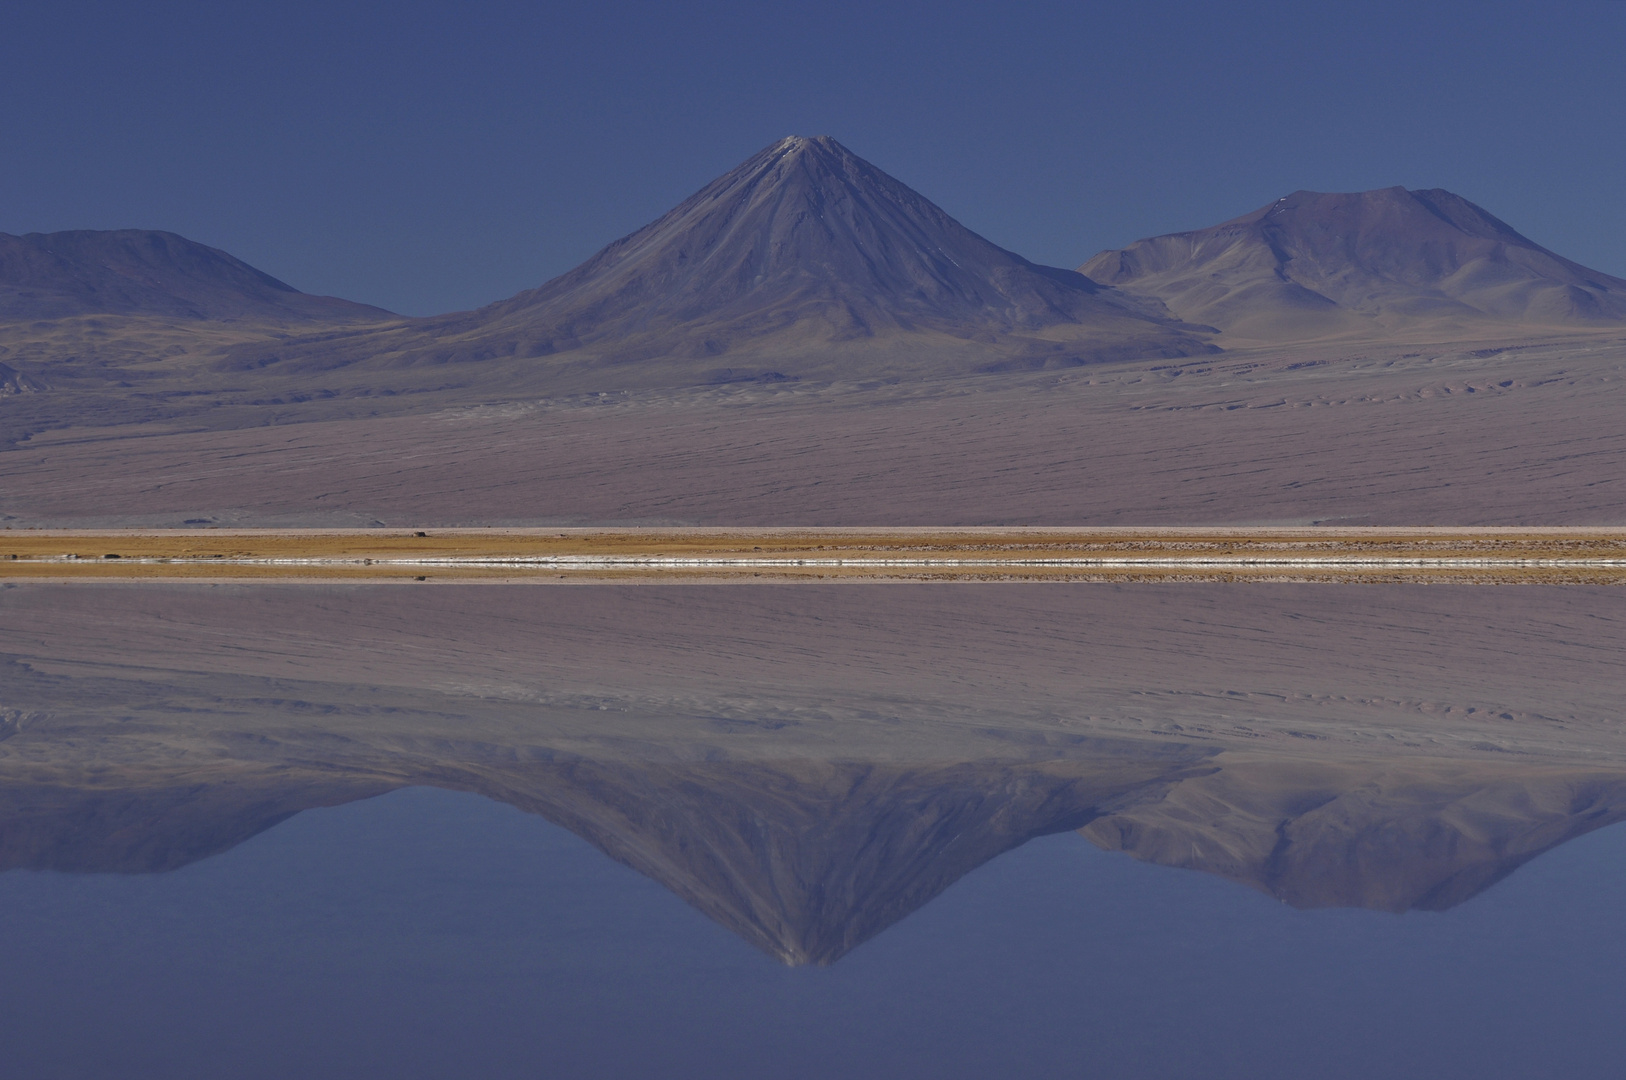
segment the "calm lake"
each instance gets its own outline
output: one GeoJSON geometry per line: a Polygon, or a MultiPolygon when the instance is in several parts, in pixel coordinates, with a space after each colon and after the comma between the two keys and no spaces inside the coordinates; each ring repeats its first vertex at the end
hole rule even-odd
{"type": "Polygon", "coordinates": [[[617,1076],[1614,1077],[1626,1052],[1626,723],[1626,592],[1602,586],[1196,585],[230,586],[131,583],[0,587],[0,1042],[7,1075],[34,1077],[617,1076]]]}

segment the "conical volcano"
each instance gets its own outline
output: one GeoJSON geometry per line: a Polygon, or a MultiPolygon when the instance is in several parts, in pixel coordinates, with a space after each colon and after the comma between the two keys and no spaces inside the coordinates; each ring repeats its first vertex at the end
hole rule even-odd
{"type": "Polygon", "coordinates": [[[540,319],[556,330],[555,346],[689,328],[720,346],[727,339],[808,324],[810,333],[835,340],[900,330],[933,330],[957,336],[1042,329],[1098,319],[1152,321],[1102,296],[1106,291],[1083,275],[1036,266],[975,234],[920,195],[827,137],[790,137],[766,148],[652,224],[606,248],[580,267],[549,283],[487,310],[498,318],[540,319]]]}
{"type": "Polygon", "coordinates": [[[1212,351],[1201,327],[1181,326],[1158,302],[1130,297],[1073,271],[1035,265],[966,229],[933,203],[828,137],[790,137],[768,146],[651,224],[612,244],[572,271],[503,302],[372,336],[280,347],[278,361],[306,367],[480,363],[517,379],[565,378],[588,370],[593,386],[675,385],[709,381],[722,370],[858,378],[1072,364],[1111,357],[1180,356],[1212,351]]]}
{"type": "Polygon", "coordinates": [[[1626,322],[1626,281],[1589,269],[1546,250],[1469,200],[1442,189],[1412,191],[1396,187],[1357,193],[1295,192],[1244,216],[1205,229],[1150,238],[1094,257],[1079,269],[1094,279],[1163,302],[1180,317],[1211,324],[1235,336],[1266,340],[1295,340],[1324,336],[1376,336],[1441,329],[1604,326],[1626,322]]]}

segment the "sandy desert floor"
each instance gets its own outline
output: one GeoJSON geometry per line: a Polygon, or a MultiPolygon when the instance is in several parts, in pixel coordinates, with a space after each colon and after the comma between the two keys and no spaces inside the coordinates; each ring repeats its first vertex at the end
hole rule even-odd
{"type": "Polygon", "coordinates": [[[1618,334],[1543,341],[1364,346],[1328,344],[1236,352],[1199,360],[1143,362],[914,382],[735,384],[677,390],[561,393],[515,386],[430,389],[387,397],[322,397],[319,379],[288,397],[182,395],[193,413],[153,391],[116,390],[123,420],[102,419],[73,393],[78,425],[38,427],[25,419],[60,392],[8,396],[0,417],[0,525],[51,527],[455,527],[944,526],[1134,526],[1626,525],[1626,435],[1620,424],[1626,350],[1618,334]]]}

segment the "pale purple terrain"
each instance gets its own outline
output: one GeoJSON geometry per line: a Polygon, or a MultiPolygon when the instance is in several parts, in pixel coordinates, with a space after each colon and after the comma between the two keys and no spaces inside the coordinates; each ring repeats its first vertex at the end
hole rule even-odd
{"type": "Polygon", "coordinates": [[[1202,364],[1104,368],[1059,375],[843,392],[731,390],[452,407],[422,415],[314,422],[203,432],[62,431],[41,435],[5,455],[4,513],[16,524],[94,525],[139,524],[329,525],[680,524],[722,525],[1181,524],[1626,525],[1626,349],[1602,341],[1475,355],[1458,347],[1401,358],[1301,352],[1202,364]]]}
{"type": "Polygon", "coordinates": [[[550,283],[476,311],[413,320],[296,293],[219,253],[172,238],[139,246],[140,234],[74,234],[78,263],[0,264],[0,521],[14,525],[706,524],[711,525],[1205,524],[1624,525],[1626,514],[1626,283],[1553,254],[1450,192],[1394,189],[1343,196],[1301,192],[1213,229],[1146,240],[1088,261],[1080,272],[1038,266],[977,236],[930,202],[828,138],[789,138],[767,148],[663,217],[550,283]],[[142,280],[142,291],[112,287],[92,248],[97,235],[142,280]]]}

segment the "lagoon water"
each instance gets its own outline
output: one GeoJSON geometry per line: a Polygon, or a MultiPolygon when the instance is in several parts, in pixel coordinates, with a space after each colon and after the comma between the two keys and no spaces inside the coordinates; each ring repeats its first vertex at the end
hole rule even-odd
{"type": "Polygon", "coordinates": [[[0,1035],[7,1075],[34,1077],[616,1076],[1611,1077],[1626,1053],[1626,739],[1620,717],[1624,596],[1613,589],[1379,586],[852,586],[654,588],[37,586],[0,588],[0,1035]]]}
{"type": "Polygon", "coordinates": [[[1608,1077],[1618,1075],[1626,1000],[1626,830],[1616,825],[1550,854],[1450,913],[1302,912],[1208,875],[1139,864],[1066,834],[1037,839],[968,875],[926,908],[829,968],[785,968],[559,827],[472,795],[413,789],[340,808],[311,811],[213,859],[165,875],[127,876],[10,872],[0,877],[6,971],[0,978],[0,1025],[11,1076],[204,1077],[358,1076],[1038,1076],[1608,1077]]]}

